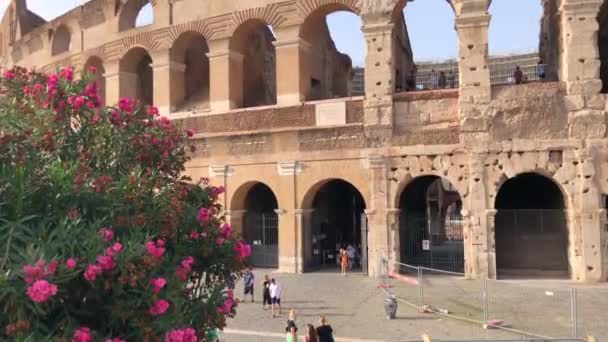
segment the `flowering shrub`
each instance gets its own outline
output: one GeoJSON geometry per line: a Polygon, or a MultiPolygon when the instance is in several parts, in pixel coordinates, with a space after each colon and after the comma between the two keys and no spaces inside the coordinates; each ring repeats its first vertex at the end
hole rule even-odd
{"type": "Polygon", "coordinates": [[[159,117],[157,108],[143,106],[133,100],[121,99],[117,107],[100,108],[96,85],[88,74],[75,81],[71,68],[49,75],[16,68],[3,72],[0,82],[0,341],[149,341],[186,342],[205,341],[208,330],[224,327],[226,317],[235,315],[235,303],[232,291],[226,291],[226,284],[239,276],[251,251],[249,246],[233,237],[230,227],[219,214],[221,209],[217,200],[223,189],[211,186],[205,179],[195,183],[182,175],[191,148],[187,143],[192,131],[182,131],[166,118],[159,117]]]}

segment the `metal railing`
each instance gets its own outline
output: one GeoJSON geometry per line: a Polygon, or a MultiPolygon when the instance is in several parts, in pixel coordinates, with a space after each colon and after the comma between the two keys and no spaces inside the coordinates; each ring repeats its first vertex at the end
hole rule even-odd
{"type": "Polygon", "coordinates": [[[597,304],[599,298],[608,298],[608,288],[572,288],[551,283],[544,284],[515,281],[499,281],[487,279],[470,280],[466,279],[464,273],[446,271],[388,261],[383,258],[381,267],[383,286],[380,286],[387,295],[393,296],[401,303],[421,312],[434,314],[476,324],[486,329],[500,329],[514,334],[544,341],[584,341],[583,336],[607,334],[608,325],[598,318],[602,311],[602,306],[597,304]]]}

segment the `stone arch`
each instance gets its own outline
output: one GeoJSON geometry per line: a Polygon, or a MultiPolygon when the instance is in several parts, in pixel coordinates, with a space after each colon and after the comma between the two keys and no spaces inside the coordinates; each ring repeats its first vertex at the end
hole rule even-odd
{"type": "Polygon", "coordinates": [[[156,1],[154,0],[126,0],[128,1],[119,7],[118,14],[118,28],[119,32],[125,31],[136,27],[136,22],[137,18],[141,11],[146,5],[150,5],[154,6],[156,1]]]}
{"type": "Polygon", "coordinates": [[[342,181],[351,185],[362,195],[364,203],[367,205],[371,201],[368,197],[368,185],[363,184],[355,179],[343,177],[333,177],[331,178],[325,178],[321,180],[315,181],[312,185],[308,186],[306,191],[303,194],[300,200],[300,208],[305,209],[313,209],[314,198],[320,189],[324,186],[333,181],[342,181]]]}
{"type": "Polygon", "coordinates": [[[230,50],[242,57],[241,62],[232,64],[230,68],[237,68],[234,73],[242,78],[242,100],[239,107],[243,108],[276,104],[277,100],[276,77],[276,51],[273,43],[275,39],[272,29],[266,22],[261,19],[249,19],[242,23],[234,32],[230,39],[230,50]]]}
{"type": "Polygon", "coordinates": [[[199,33],[194,31],[186,31],[175,39],[170,49],[170,55],[171,61],[184,66],[183,71],[175,71],[176,83],[173,85],[175,94],[175,105],[179,107],[187,107],[186,110],[198,108],[208,108],[209,104],[209,89],[210,85],[209,64],[209,60],[207,56],[209,49],[205,37],[199,33]]]}
{"type": "Polygon", "coordinates": [[[134,98],[139,100],[144,104],[150,105],[153,104],[153,81],[152,58],[148,51],[144,47],[136,46],[126,52],[121,58],[119,62],[119,70],[121,75],[120,84],[120,90],[121,96],[134,98]]]}
{"type": "Polygon", "coordinates": [[[302,207],[311,213],[303,222],[302,237],[304,248],[304,264],[307,271],[317,269],[326,265],[333,266],[334,257],[328,257],[336,254],[337,246],[344,248],[348,245],[361,257],[350,260],[352,266],[361,267],[365,271],[367,267],[367,225],[364,210],[367,208],[363,193],[350,182],[337,178],[332,178],[314,184],[307,192],[302,207]]]}
{"type": "Polygon", "coordinates": [[[71,41],[72,35],[70,29],[65,25],[60,25],[55,31],[53,35],[51,51],[53,56],[55,56],[68,51],[71,49],[71,41]]]}
{"type": "MultiPolygon", "coordinates": [[[[353,83],[355,79],[356,71],[350,56],[339,51],[331,35],[327,20],[328,16],[341,11],[348,12],[360,17],[360,12],[358,7],[350,1],[316,1],[313,6],[307,7],[301,12],[303,16],[299,31],[299,36],[305,43],[307,47],[303,52],[306,65],[301,71],[303,80],[307,85],[304,97],[307,101],[346,97],[353,96],[353,83]]],[[[359,73],[363,79],[363,68],[359,73]]],[[[358,95],[364,94],[363,88],[358,95]]]]}
{"type": "Polygon", "coordinates": [[[261,267],[271,267],[275,268],[279,266],[279,236],[278,199],[276,194],[269,186],[264,183],[256,181],[250,181],[239,186],[232,196],[230,203],[230,209],[231,223],[235,229],[235,232],[241,234],[244,240],[252,246],[252,254],[249,259],[249,263],[254,266],[261,267]]]}
{"type": "Polygon", "coordinates": [[[92,75],[94,82],[97,83],[99,99],[100,99],[100,107],[105,107],[106,91],[105,66],[104,68],[103,58],[94,55],[88,57],[83,67],[84,72],[89,72],[92,66],[96,69],[96,74],[92,75]]]}
{"type": "Polygon", "coordinates": [[[399,259],[404,263],[415,266],[420,266],[452,272],[464,273],[465,266],[464,249],[464,219],[461,211],[449,210],[455,205],[458,209],[463,209],[463,197],[456,187],[446,178],[436,175],[422,175],[409,180],[399,194],[399,205],[395,207],[400,209],[399,226],[399,259]]]}
{"type": "MultiPolygon", "coordinates": [[[[490,203],[495,204],[497,196],[504,184],[508,181],[517,177],[521,175],[530,174],[536,174],[545,178],[549,180],[557,186],[564,200],[564,208],[570,208],[570,197],[569,193],[556,176],[556,174],[548,171],[549,170],[533,167],[523,167],[516,170],[512,170],[511,172],[503,172],[497,177],[491,192],[490,193],[490,203]]],[[[495,206],[493,208],[497,209],[495,206]]]]}
{"type": "Polygon", "coordinates": [[[563,190],[555,180],[536,172],[526,172],[507,179],[501,184],[495,200],[494,206],[497,210],[494,222],[494,234],[497,277],[524,276],[528,277],[545,276],[567,277],[570,269],[568,254],[570,236],[566,208],[567,199],[563,190]]]}
{"type": "Polygon", "coordinates": [[[343,10],[352,12],[358,15],[362,14],[361,13],[361,9],[358,5],[359,1],[357,0],[306,0],[302,1],[298,1],[297,4],[298,12],[300,17],[303,21],[311,15],[311,14],[319,9],[324,8],[330,12],[343,10]]]}
{"type": "Polygon", "coordinates": [[[407,173],[399,180],[392,193],[392,201],[393,208],[399,208],[401,201],[401,197],[403,193],[410,184],[421,177],[434,177],[447,180],[456,190],[459,194],[461,198],[465,199],[468,195],[468,182],[463,175],[455,179],[455,175],[445,172],[433,172],[427,171],[415,174],[407,173]]]}

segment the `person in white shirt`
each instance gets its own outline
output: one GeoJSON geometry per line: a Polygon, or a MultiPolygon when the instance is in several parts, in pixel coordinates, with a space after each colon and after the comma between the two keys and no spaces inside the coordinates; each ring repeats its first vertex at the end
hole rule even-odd
{"type": "Polygon", "coordinates": [[[274,319],[275,315],[275,311],[278,307],[278,312],[280,316],[281,312],[281,289],[282,291],[280,284],[273,278],[274,279],[271,279],[270,289],[269,287],[272,304],[272,316],[274,319]]]}

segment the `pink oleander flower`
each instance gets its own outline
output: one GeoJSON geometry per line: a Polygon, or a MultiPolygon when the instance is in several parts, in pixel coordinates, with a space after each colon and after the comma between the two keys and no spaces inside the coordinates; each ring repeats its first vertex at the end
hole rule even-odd
{"type": "Polygon", "coordinates": [[[16,78],[16,73],[11,70],[8,70],[3,72],[3,78],[12,80],[16,78]]]}
{"type": "Polygon", "coordinates": [[[160,239],[155,242],[154,241],[150,241],[146,243],[146,250],[148,254],[158,259],[162,258],[165,253],[164,242],[164,240],[160,239]]]}
{"type": "Polygon", "coordinates": [[[168,301],[163,299],[161,299],[156,301],[150,309],[150,314],[155,315],[153,316],[163,315],[168,310],[169,306],[170,305],[168,301]]]}
{"type": "Polygon", "coordinates": [[[231,312],[232,312],[235,303],[234,298],[233,290],[229,289],[228,292],[228,296],[220,307],[217,308],[220,313],[227,314],[231,312]]]}
{"type": "Polygon", "coordinates": [[[221,231],[221,235],[226,239],[228,239],[231,235],[232,230],[231,229],[231,225],[227,223],[226,223],[222,226],[221,231]]]}
{"type": "Polygon", "coordinates": [[[151,279],[151,283],[154,288],[154,292],[158,294],[162,289],[163,288],[166,286],[167,282],[165,278],[159,277],[160,278],[155,278],[151,279]]]}
{"type": "Polygon", "coordinates": [[[114,236],[114,233],[112,229],[109,229],[104,227],[99,230],[98,233],[102,239],[106,242],[110,242],[114,236]]]}
{"type": "Polygon", "coordinates": [[[195,133],[196,132],[192,129],[186,129],[185,131],[188,137],[193,137],[195,133]]]}
{"type": "Polygon", "coordinates": [[[56,294],[58,289],[57,286],[45,280],[38,280],[29,287],[26,292],[29,298],[33,301],[37,303],[41,303],[45,302],[56,294]]]}
{"type": "Polygon", "coordinates": [[[125,342],[127,341],[121,338],[115,337],[117,338],[110,339],[106,339],[106,341],[104,342],[125,342]]]}
{"type": "Polygon", "coordinates": [[[190,238],[196,240],[200,238],[201,237],[200,233],[199,233],[195,231],[194,231],[190,234],[190,238]]]}
{"type": "Polygon", "coordinates": [[[87,327],[79,327],[75,332],[72,339],[72,342],[89,342],[93,341],[90,329],[87,327]]]}
{"type": "Polygon", "coordinates": [[[97,72],[97,68],[95,66],[91,66],[88,68],[88,72],[92,74],[96,74],[97,72]]]}
{"type": "Polygon", "coordinates": [[[99,265],[89,264],[86,269],[84,273],[84,276],[86,280],[91,282],[96,280],[97,276],[101,274],[103,270],[102,269],[99,265]]]}
{"type": "Polygon", "coordinates": [[[177,268],[176,272],[176,276],[179,280],[183,281],[187,281],[189,276],[189,274],[192,270],[192,266],[194,263],[194,259],[192,256],[188,256],[183,260],[177,268]]]}
{"type": "Polygon", "coordinates": [[[225,187],[223,186],[219,186],[217,187],[213,187],[212,190],[212,195],[214,198],[218,198],[217,197],[225,192],[225,187]]]}
{"type": "Polygon", "coordinates": [[[111,256],[103,255],[101,255],[97,257],[97,263],[102,270],[105,271],[110,271],[114,269],[116,264],[114,258],[111,256]]]}
{"type": "Polygon", "coordinates": [[[168,332],[165,336],[165,342],[198,342],[198,338],[196,332],[193,328],[185,328],[183,329],[174,329],[168,332]]]}
{"type": "Polygon", "coordinates": [[[56,271],[57,263],[56,261],[53,261],[47,265],[44,260],[40,260],[39,262],[34,265],[26,265],[23,267],[24,279],[27,284],[31,284],[36,281],[44,278],[50,275],[54,275],[56,271]]]}
{"type": "Polygon", "coordinates": [[[218,236],[216,240],[217,245],[221,246],[221,244],[222,246],[225,240],[223,237],[219,236],[218,236]]]}
{"type": "Polygon", "coordinates": [[[119,101],[119,102],[118,106],[120,110],[128,113],[132,113],[134,105],[134,104],[133,100],[126,98],[121,98],[119,101]]]}
{"type": "Polygon", "coordinates": [[[153,106],[147,106],[146,109],[147,114],[152,117],[155,117],[159,115],[159,111],[157,107],[153,106]]]}
{"type": "Polygon", "coordinates": [[[101,121],[101,117],[98,113],[94,114],[91,120],[91,124],[95,125],[101,121]]]}
{"type": "Polygon", "coordinates": [[[75,268],[77,263],[76,262],[74,258],[70,258],[66,261],[66,265],[68,269],[73,270],[75,268]]]}
{"type": "Polygon", "coordinates": [[[251,246],[247,244],[242,241],[239,241],[234,247],[233,249],[236,253],[236,257],[239,262],[242,262],[248,258],[251,254],[251,246]]]}
{"type": "Polygon", "coordinates": [[[85,93],[87,97],[93,98],[97,97],[97,95],[98,87],[96,82],[92,82],[88,84],[85,89],[85,93]]]}
{"type": "Polygon", "coordinates": [[[73,69],[70,67],[65,67],[60,70],[59,75],[65,79],[69,81],[72,81],[73,79],[73,69]]]}
{"type": "Polygon", "coordinates": [[[123,246],[121,243],[117,242],[111,246],[106,248],[106,255],[113,257],[117,254],[122,252],[123,248],[123,246]]]}
{"type": "Polygon", "coordinates": [[[199,221],[199,222],[203,223],[208,221],[210,216],[210,210],[207,208],[201,208],[198,213],[197,218],[199,221]]]}

